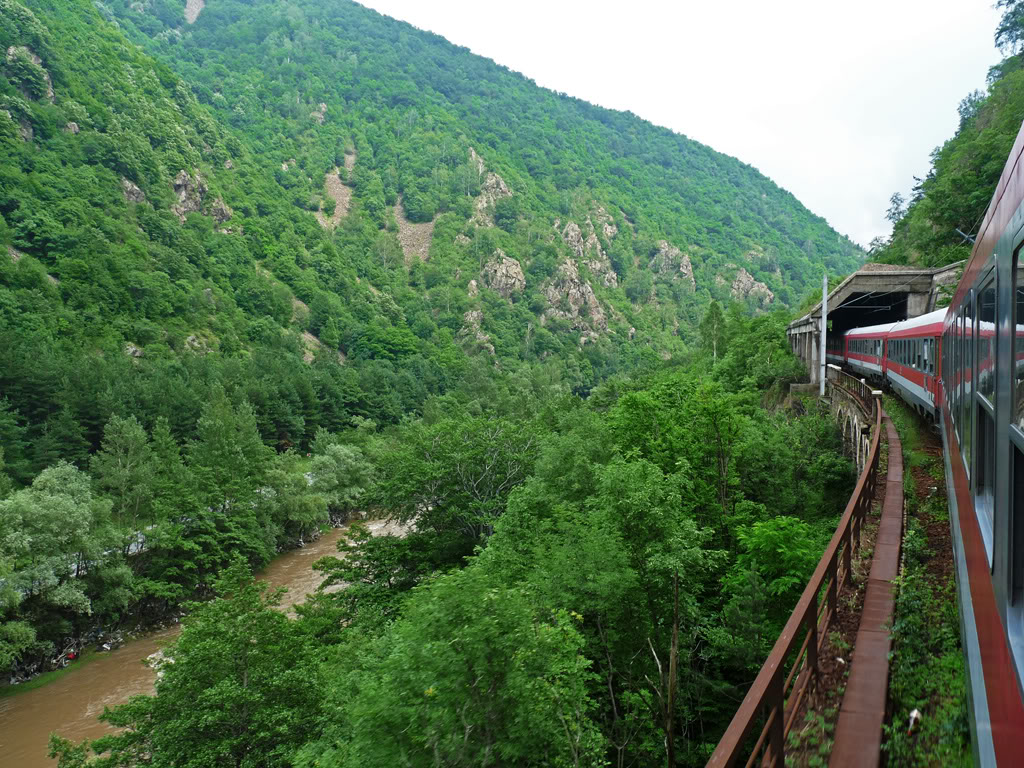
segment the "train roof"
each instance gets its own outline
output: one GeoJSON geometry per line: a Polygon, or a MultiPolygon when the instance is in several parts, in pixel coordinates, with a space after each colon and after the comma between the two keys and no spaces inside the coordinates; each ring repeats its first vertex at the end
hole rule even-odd
{"type": "Polygon", "coordinates": [[[890,333],[894,334],[914,330],[920,331],[925,329],[934,330],[936,335],[941,335],[944,322],[947,310],[945,308],[903,321],[898,322],[891,328],[890,333]]]}
{"type": "Polygon", "coordinates": [[[888,333],[896,323],[885,323],[876,325],[851,329],[844,334],[848,337],[859,337],[863,336],[878,337],[888,333]]]}

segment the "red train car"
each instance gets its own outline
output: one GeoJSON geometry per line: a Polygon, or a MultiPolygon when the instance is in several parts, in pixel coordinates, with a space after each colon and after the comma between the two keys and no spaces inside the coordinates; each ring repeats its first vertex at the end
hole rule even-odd
{"type": "Polygon", "coordinates": [[[885,344],[889,332],[895,323],[888,323],[849,330],[844,336],[846,352],[845,363],[853,370],[864,377],[878,380],[882,380],[885,375],[885,344]]]}
{"type": "Polygon", "coordinates": [[[891,388],[923,415],[937,421],[939,410],[939,393],[941,388],[939,364],[942,336],[946,310],[942,309],[931,313],[894,324],[887,334],[886,344],[885,377],[891,388]]]}
{"type": "Polygon", "coordinates": [[[862,375],[883,379],[904,399],[939,422],[942,432],[963,644],[966,660],[975,762],[980,765],[1020,765],[1024,760],[1024,258],[1024,130],[1020,131],[983,222],[973,250],[949,308],[904,322],[851,330],[845,334],[845,364],[862,375]]]}

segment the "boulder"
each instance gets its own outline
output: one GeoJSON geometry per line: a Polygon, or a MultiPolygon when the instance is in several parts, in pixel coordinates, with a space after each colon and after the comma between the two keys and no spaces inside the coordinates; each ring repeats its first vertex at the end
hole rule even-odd
{"type": "Polygon", "coordinates": [[[124,197],[126,202],[138,204],[144,203],[146,199],[144,192],[135,184],[127,178],[122,177],[121,184],[124,197]]]}
{"type": "Polygon", "coordinates": [[[174,193],[177,198],[177,203],[172,205],[172,209],[178,216],[181,222],[185,222],[186,214],[194,212],[201,212],[204,199],[208,190],[207,185],[197,170],[193,177],[182,168],[173,181],[172,185],[174,193]]]}
{"type": "Polygon", "coordinates": [[[512,295],[521,293],[525,288],[525,276],[519,262],[515,259],[509,257],[500,249],[496,249],[491,259],[484,267],[481,274],[481,278],[486,285],[508,300],[512,295]]]}
{"type": "Polygon", "coordinates": [[[767,285],[758,281],[744,268],[740,268],[732,284],[730,292],[733,298],[743,300],[752,299],[762,306],[771,303],[774,299],[774,294],[767,285]]]}
{"type": "Polygon", "coordinates": [[[695,281],[692,264],[689,256],[673,245],[664,240],[658,242],[658,251],[650,261],[649,267],[652,271],[668,275],[673,279],[682,279],[690,283],[691,289],[695,289],[695,281]]]}

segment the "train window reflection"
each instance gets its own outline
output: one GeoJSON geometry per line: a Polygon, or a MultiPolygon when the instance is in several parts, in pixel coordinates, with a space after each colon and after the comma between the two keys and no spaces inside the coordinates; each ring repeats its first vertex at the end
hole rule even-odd
{"type": "Polygon", "coordinates": [[[1016,331],[1013,356],[1014,366],[1014,383],[1015,423],[1019,428],[1024,429],[1024,270],[1020,267],[1019,258],[1015,264],[1015,312],[1014,319],[1016,331]]]}
{"type": "Polygon", "coordinates": [[[973,293],[964,305],[964,318],[963,331],[964,335],[963,348],[964,352],[961,376],[962,382],[962,396],[961,405],[963,421],[962,426],[962,446],[964,464],[969,477],[973,475],[972,457],[973,423],[974,345],[974,298],[973,293]]]}
{"type": "Polygon", "coordinates": [[[996,346],[995,342],[996,300],[995,279],[988,282],[979,295],[977,309],[978,313],[977,336],[977,361],[978,391],[990,404],[994,401],[996,366],[996,346]]]}

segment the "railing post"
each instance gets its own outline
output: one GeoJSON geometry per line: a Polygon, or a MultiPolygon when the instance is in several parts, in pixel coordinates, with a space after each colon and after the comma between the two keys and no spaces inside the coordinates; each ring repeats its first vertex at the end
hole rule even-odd
{"type": "Polygon", "coordinates": [[[838,554],[836,551],[831,558],[828,569],[829,587],[827,593],[827,607],[828,623],[832,622],[837,606],[838,559],[838,554]]]}
{"type": "Polygon", "coordinates": [[[809,671],[809,680],[808,684],[813,686],[812,690],[816,690],[819,669],[818,665],[817,604],[817,595],[811,603],[807,616],[809,626],[808,627],[810,637],[808,642],[806,664],[809,671]]]}
{"type": "Polygon", "coordinates": [[[772,678],[766,697],[771,707],[774,711],[774,716],[770,725],[768,746],[772,759],[770,764],[779,766],[781,768],[785,765],[784,746],[784,732],[785,722],[783,679],[784,666],[780,664],[772,678]]]}
{"type": "MultiPolygon", "coordinates": [[[[853,534],[852,525],[847,528],[846,537],[846,541],[843,554],[843,558],[844,578],[843,583],[852,582],[852,548],[853,534]]],[[[857,516],[856,508],[853,517],[857,516]]]]}

